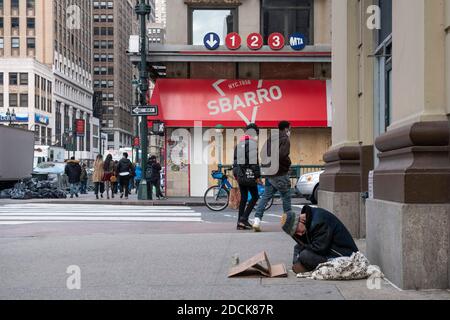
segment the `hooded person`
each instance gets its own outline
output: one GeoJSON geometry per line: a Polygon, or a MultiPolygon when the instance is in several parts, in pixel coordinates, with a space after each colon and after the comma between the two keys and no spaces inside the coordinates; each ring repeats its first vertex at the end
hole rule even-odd
{"type": "Polygon", "coordinates": [[[69,184],[70,184],[70,197],[73,198],[74,194],[77,198],[78,197],[78,193],[81,175],[82,169],[79,161],[75,160],[75,157],[71,157],[71,158],[67,163],[65,167],[65,174],[67,175],[69,184]]]}
{"type": "Polygon", "coordinates": [[[350,233],[341,221],[334,215],[330,212],[320,208],[313,208],[305,205],[300,213],[296,213],[292,211],[283,214],[281,221],[282,229],[297,243],[294,249],[293,266],[294,273],[302,273],[315,270],[319,264],[327,262],[330,259],[341,257],[349,257],[354,253],[359,251],[350,233]]]}
{"type": "Polygon", "coordinates": [[[153,154],[148,160],[146,168],[145,177],[147,184],[147,198],[152,201],[153,197],[153,186],[155,187],[156,193],[156,197],[160,200],[165,198],[160,189],[161,180],[160,182],[161,177],[160,173],[162,169],[161,165],[157,162],[157,158],[153,154]]]}

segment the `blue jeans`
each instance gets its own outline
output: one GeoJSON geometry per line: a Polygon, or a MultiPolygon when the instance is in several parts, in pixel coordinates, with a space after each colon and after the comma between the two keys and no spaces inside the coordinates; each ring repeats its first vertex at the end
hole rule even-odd
{"type": "Polygon", "coordinates": [[[259,202],[256,210],[255,217],[261,219],[263,218],[264,213],[266,205],[278,190],[279,194],[280,193],[283,204],[283,208],[284,212],[288,212],[292,210],[291,203],[291,182],[289,176],[285,175],[286,176],[280,176],[267,178],[266,181],[264,193],[259,202]]]}
{"type": "Polygon", "coordinates": [[[80,193],[82,194],[86,194],[87,190],[87,181],[82,181],[80,184],[80,193]]]}
{"type": "Polygon", "coordinates": [[[71,196],[76,195],[78,194],[79,188],[79,183],[70,183],[70,194],[71,196]]]}

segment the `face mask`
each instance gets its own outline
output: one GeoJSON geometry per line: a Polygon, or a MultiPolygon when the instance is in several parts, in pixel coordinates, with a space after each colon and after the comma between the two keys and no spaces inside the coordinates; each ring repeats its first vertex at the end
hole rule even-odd
{"type": "Polygon", "coordinates": [[[286,133],[289,138],[291,135],[291,131],[289,130],[287,130],[286,133]]]}

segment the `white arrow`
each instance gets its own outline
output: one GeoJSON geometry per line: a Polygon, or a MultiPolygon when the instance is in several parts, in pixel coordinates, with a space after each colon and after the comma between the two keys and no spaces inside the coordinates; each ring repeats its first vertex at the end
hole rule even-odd
{"type": "Polygon", "coordinates": [[[210,34],[210,39],[206,41],[206,42],[210,48],[212,48],[216,45],[218,41],[214,39],[214,35],[212,34],[210,34]]]}
{"type": "Polygon", "coordinates": [[[255,123],[256,121],[258,111],[259,107],[260,106],[255,106],[253,109],[251,122],[241,111],[237,111],[237,113],[244,121],[248,126],[251,123],[255,123]]]}

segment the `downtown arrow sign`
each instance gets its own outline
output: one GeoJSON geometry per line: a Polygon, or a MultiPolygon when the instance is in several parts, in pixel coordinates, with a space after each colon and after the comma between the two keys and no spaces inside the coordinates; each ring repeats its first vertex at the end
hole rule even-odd
{"type": "Polygon", "coordinates": [[[158,114],[158,106],[154,105],[148,105],[144,106],[131,106],[131,115],[134,116],[157,116],[158,114]]]}

